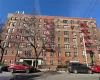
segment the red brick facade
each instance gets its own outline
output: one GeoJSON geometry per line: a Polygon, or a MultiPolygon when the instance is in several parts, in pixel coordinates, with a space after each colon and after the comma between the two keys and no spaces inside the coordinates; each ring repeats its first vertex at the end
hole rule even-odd
{"type": "MultiPolygon", "coordinates": [[[[47,16],[34,16],[35,20],[36,20],[35,25],[33,24],[34,27],[37,32],[41,31],[40,32],[40,35],[43,36],[44,36],[44,30],[45,31],[47,31],[47,29],[45,29],[45,25],[47,25],[45,21],[46,20],[52,20],[52,21],[54,25],[48,24],[51,25],[53,27],[54,31],[54,51],[55,51],[54,53],[49,51],[45,51],[45,55],[44,56],[41,52],[40,58],[41,60],[45,60],[46,65],[51,66],[55,66],[60,64],[64,64],[67,61],[77,61],[81,63],[86,63],[90,64],[91,62],[90,54],[87,52],[86,51],[87,49],[91,47],[92,51],[95,53],[93,58],[95,63],[98,64],[100,63],[99,50],[100,38],[98,28],[94,19],[86,18],[73,18],[65,17],[47,16]],[[85,33],[82,31],[83,27],[82,25],[81,27],[81,23],[86,23],[86,30],[88,34],[89,38],[88,39],[92,44],[89,46],[84,45],[86,39],[85,38],[85,37],[81,35],[85,33]],[[87,62],[86,60],[85,53],[84,55],[85,51],[87,56],[87,62]],[[40,30],[39,28],[40,26],[40,30]],[[84,42],[83,40],[84,38],[84,42]]],[[[12,63],[17,60],[22,59],[34,59],[35,57],[34,50],[31,46],[29,49],[30,51],[28,55],[27,55],[25,51],[27,50],[26,46],[27,46],[29,41],[25,38],[25,36],[29,36],[29,23],[32,24],[30,21],[30,20],[32,17],[31,15],[19,14],[8,14],[8,17],[5,25],[4,30],[2,34],[2,38],[4,41],[2,42],[4,47],[4,42],[8,42],[6,43],[6,47],[7,45],[10,47],[6,48],[4,55],[3,62],[8,64],[11,63],[12,63]],[[22,32],[23,26],[25,29],[25,33],[24,31],[22,32]],[[21,48],[18,48],[19,43],[21,48]],[[17,56],[16,55],[18,53],[21,55],[17,56]],[[15,56],[16,58],[16,60],[15,61],[15,56]]],[[[38,40],[38,36],[36,39],[40,46],[40,49],[42,46],[41,41],[38,40]]],[[[49,37],[47,36],[45,36],[45,37],[49,37]]]]}

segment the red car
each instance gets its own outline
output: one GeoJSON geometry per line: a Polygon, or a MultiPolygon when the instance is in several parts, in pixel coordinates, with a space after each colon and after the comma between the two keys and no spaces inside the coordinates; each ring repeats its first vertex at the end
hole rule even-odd
{"type": "Polygon", "coordinates": [[[14,73],[12,72],[21,71],[26,71],[24,72],[28,73],[34,70],[34,67],[30,66],[27,64],[23,62],[17,62],[14,64],[10,64],[8,68],[8,71],[14,73]]]}
{"type": "Polygon", "coordinates": [[[92,66],[91,68],[93,72],[100,72],[100,65],[95,65],[97,66],[92,66]]]}

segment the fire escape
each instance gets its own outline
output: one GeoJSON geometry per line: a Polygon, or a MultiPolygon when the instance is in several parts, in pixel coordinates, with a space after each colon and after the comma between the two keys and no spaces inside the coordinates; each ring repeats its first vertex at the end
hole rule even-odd
{"type": "Polygon", "coordinates": [[[46,49],[44,49],[48,52],[54,52],[55,50],[55,31],[54,22],[52,20],[48,19],[46,22],[46,35],[45,33],[46,37],[46,49]]]}
{"type": "Polygon", "coordinates": [[[81,30],[83,33],[84,42],[86,47],[86,52],[88,53],[93,50],[90,48],[92,43],[89,39],[90,39],[90,34],[89,36],[88,29],[86,23],[81,23],[82,30],[81,30]]]}
{"type": "Polygon", "coordinates": [[[87,24],[85,22],[80,24],[82,28],[81,30],[83,34],[82,33],[82,37],[83,41],[82,46],[84,46],[84,54],[86,61],[87,66],[88,66],[87,53],[93,52],[93,50],[91,48],[92,42],[90,40],[90,34],[89,33],[87,24]]]}

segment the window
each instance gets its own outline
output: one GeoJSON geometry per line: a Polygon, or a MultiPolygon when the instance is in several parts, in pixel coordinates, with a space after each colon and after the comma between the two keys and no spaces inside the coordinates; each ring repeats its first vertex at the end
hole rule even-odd
{"type": "Polygon", "coordinates": [[[20,42],[19,47],[23,47],[23,43],[21,43],[20,42]]]}
{"type": "Polygon", "coordinates": [[[15,17],[15,20],[18,20],[18,17],[15,17]]]}
{"type": "Polygon", "coordinates": [[[51,37],[51,42],[54,43],[55,41],[54,37],[51,37]]]}
{"type": "Polygon", "coordinates": [[[5,53],[6,56],[8,54],[8,50],[6,50],[5,53]]]}
{"type": "Polygon", "coordinates": [[[64,35],[69,35],[69,31],[64,31],[64,35]]]}
{"type": "Polygon", "coordinates": [[[74,38],[76,35],[76,33],[74,32],[72,32],[74,38]]]}
{"type": "Polygon", "coordinates": [[[22,42],[24,39],[24,37],[22,35],[21,38],[22,42]]]}
{"type": "Polygon", "coordinates": [[[15,22],[14,21],[13,26],[16,26],[18,24],[15,22]]]}
{"type": "Polygon", "coordinates": [[[31,48],[31,44],[29,42],[27,45],[27,48],[31,48]]]}
{"type": "Polygon", "coordinates": [[[42,20],[43,19],[39,18],[39,22],[42,22],[42,20]]]}
{"type": "Polygon", "coordinates": [[[47,25],[45,24],[44,24],[44,28],[45,30],[47,25]]]}
{"type": "Polygon", "coordinates": [[[13,27],[12,32],[13,34],[15,30],[15,29],[13,27]]]}
{"type": "Polygon", "coordinates": [[[60,49],[60,44],[58,44],[58,49],[60,49]]]}
{"type": "Polygon", "coordinates": [[[60,31],[58,31],[58,36],[60,36],[60,31]]]}
{"type": "Polygon", "coordinates": [[[6,47],[6,42],[4,42],[3,46],[6,47]]]}
{"type": "Polygon", "coordinates": [[[82,51],[82,56],[85,57],[85,53],[86,52],[82,51]]]}
{"type": "Polygon", "coordinates": [[[65,44],[64,47],[66,49],[70,49],[70,45],[69,44],[65,44]]]}
{"type": "Polygon", "coordinates": [[[77,48],[77,45],[73,45],[74,48],[77,48]]]}
{"type": "Polygon", "coordinates": [[[76,38],[73,38],[73,41],[74,43],[77,42],[76,38]]]}
{"type": "Polygon", "coordinates": [[[28,21],[28,17],[26,17],[25,16],[24,21],[28,21]]]}
{"type": "Polygon", "coordinates": [[[7,32],[10,33],[10,29],[9,27],[7,32]]]}
{"type": "Polygon", "coordinates": [[[41,24],[39,24],[38,27],[38,29],[41,29],[41,24]]]}
{"type": "Polygon", "coordinates": [[[46,52],[47,51],[43,50],[42,55],[45,56],[46,56],[46,52]]]}
{"type": "Polygon", "coordinates": [[[58,37],[58,41],[60,41],[60,37],[58,37]]]}
{"type": "Polygon", "coordinates": [[[50,61],[50,65],[54,65],[54,61],[50,61]]]}
{"type": "Polygon", "coordinates": [[[78,26],[78,29],[81,30],[81,26],[78,26]]]}
{"type": "Polygon", "coordinates": [[[32,22],[36,22],[36,18],[31,18],[30,21],[32,22]]]}
{"type": "Polygon", "coordinates": [[[91,21],[91,25],[93,26],[94,25],[94,21],[91,21]]]}
{"type": "Polygon", "coordinates": [[[18,39],[20,39],[20,36],[18,35],[15,37],[18,39]]]}
{"type": "Polygon", "coordinates": [[[83,22],[87,25],[88,22],[86,21],[83,22]]]}
{"type": "Polygon", "coordinates": [[[74,48],[74,52],[77,52],[77,48],[74,48]]]}
{"type": "Polygon", "coordinates": [[[72,31],[75,27],[76,26],[71,26],[72,31]]]}
{"type": "Polygon", "coordinates": [[[23,27],[25,27],[26,29],[27,25],[26,22],[25,24],[24,22],[23,27]]]}
{"type": "Polygon", "coordinates": [[[54,49],[55,49],[55,45],[53,44],[51,44],[51,48],[54,49]]]}
{"type": "Polygon", "coordinates": [[[77,57],[77,52],[74,52],[74,57],[77,57]]]}
{"type": "Polygon", "coordinates": [[[65,57],[70,57],[70,52],[65,52],[65,57]]]}
{"type": "Polygon", "coordinates": [[[60,23],[61,22],[60,19],[57,19],[57,23],[60,23]]]}
{"type": "Polygon", "coordinates": [[[10,60],[10,63],[12,63],[12,60],[10,60]]]}
{"type": "Polygon", "coordinates": [[[62,63],[62,61],[60,60],[58,60],[58,65],[61,65],[62,63]]]}
{"type": "Polygon", "coordinates": [[[20,50],[17,51],[18,56],[20,56],[22,53],[22,51],[20,50]]]}
{"type": "Polygon", "coordinates": [[[69,21],[72,23],[70,24],[74,24],[74,20],[69,21]]]}
{"type": "Polygon", "coordinates": [[[69,38],[65,37],[64,38],[64,42],[69,42],[69,38]]]}
{"type": "Polygon", "coordinates": [[[78,19],[77,24],[80,24],[80,21],[78,19]]]}
{"type": "Polygon", "coordinates": [[[26,50],[25,53],[26,58],[27,57],[31,57],[31,51],[30,50],[26,50]]]}
{"type": "Polygon", "coordinates": [[[67,30],[70,28],[66,25],[64,25],[63,28],[67,30]]]}
{"type": "Polygon", "coordinates": [[[12,26],[14,24],[11,22],[10,21],[9,26],[12,26]]]}
{"type": "Polygon", "coordinates": [[[44,23],[48,22],[47,21],[47,19],[44,19],[44,23]]]}
{"type": "Polygon", "coordinates": [[[83,38],[80,38],[80,42],[83,42],[83,38]]]}
{"type": "Polygon", "coordinates": [[[63,20],[63,23],[68,23],[68,20],[63,20]]]}
{"type": "Polygon", "coordinates": [[[5,59],[4,58],[3,63],[6,63],[7,60],[5,59]]]}
{"type": "Polygon", "coordinates": [[[54,56],[54,54],[56,53],[52,52],[51,51],[50,56],[54,56]]]}
{"type": "Polygon", "coordinates": [[[12,54],[14,54],[14,50],[12,50],[12,54]]]}
{"type": "Polygon", "coordinates": [[[54,22],[54,19],[50,20],[53,22],[54,22]]]}
{"type": "Polygon", "coordinates": [[[16,18],[12,17],[11,16],[11,20],[14,20],[16,18]]]}
{"type": "Polygon", "coordinates": [[[8,39],[8,35],[6,35],[6,41],[8,39]]]}
{"type": "Polygon", "coordinates": [[[11,47],[11,43],[8,43],[8,47],[10,48],[11,47]]]}
{"type": "Polygon", "coordinates": [[[10,36],[10,40],[11,39],[15,36],[10,36]]]}
{"type": "Polygon", "coordinates": [[[57,28],[60,29],[60,25],[57,25],[57,28]]]}
{"type": "Polygon", "coordinates": [[[58,58],[61,54],[61,52],[58,52],[58,58]]]}

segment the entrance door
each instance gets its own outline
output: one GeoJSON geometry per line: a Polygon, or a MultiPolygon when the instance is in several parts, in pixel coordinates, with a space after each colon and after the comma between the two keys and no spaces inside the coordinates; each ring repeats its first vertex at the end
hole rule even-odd
{"type": "Polygon", "coordinates": [[[31,66],[32,64],[32,60],[24,60],[24,62],[31,66]]]}

